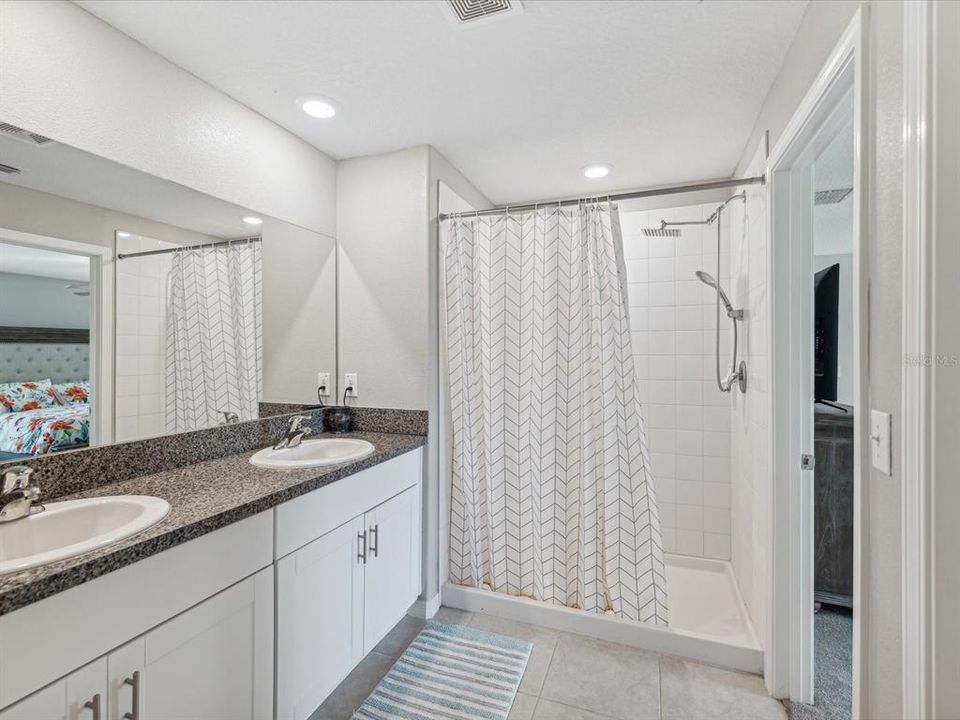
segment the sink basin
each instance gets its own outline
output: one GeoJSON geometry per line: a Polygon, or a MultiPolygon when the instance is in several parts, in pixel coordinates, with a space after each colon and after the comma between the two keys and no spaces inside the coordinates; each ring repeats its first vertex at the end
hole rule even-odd
{"type": "Polygon", "coordinates": [[[9,573],[71,557],[114,543],[152,526],[165,517],[171,507],[164,499],[148,496],[108,496],[103,497],[47,503],[45,511],[22,519],[0,524],[0,574],[9,573]]]}
{"type": "Polygon", "coordinates": [[[353,438],[319,438],[317,439],[303,440],[298,447],[278,449],[266,448],[254,454],[249,461],[254,465],[274,469],[295,469],[327,466],[360,459],[372,453],[375,447],[367,441],[353,438]]]}

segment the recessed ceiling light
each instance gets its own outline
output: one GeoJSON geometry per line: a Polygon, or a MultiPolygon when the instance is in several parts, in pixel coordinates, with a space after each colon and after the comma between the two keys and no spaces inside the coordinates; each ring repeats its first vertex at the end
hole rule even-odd
{"type": "Polygon", "coordinates": [[[317,119],[329,119],[336,115],[337,110],[333,102],[324,98],[314,97],[307,97],[299,99],[298,103],[305,114],[317,119]]]}
{"type": "Polygon", "coordinates": [[[123,238],[127,238],[131,237],[131,233],[123,231],[118,231],[116,236],[123,238]]]}
{"type": "Polygon", "coordinates": [[[584,176],[590,179],[597,179],[602,178],[608,175],[611,169],[611,166],[607,164],[592,164],[584,168],[583,171],[584,176]]]}
{"type": "Polygon", "coordinates": [[[242,219],[244,223],[251,225],[260,225],[264,222],[260,217],[249,215],[251,216],[244,216],[242,219]]]}

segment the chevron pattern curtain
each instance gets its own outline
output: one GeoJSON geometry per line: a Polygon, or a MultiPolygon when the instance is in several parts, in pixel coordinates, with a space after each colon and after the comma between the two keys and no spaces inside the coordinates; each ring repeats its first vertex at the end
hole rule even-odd
{"type": "Polygon", "coordinates": [[[661,535],[632,356],[620,227],[615,205],[583,203],[575,207],[546,207],[528,212],[490,216],[462,216],[449,219],[443,232],[445,331],[453,439],[450,566],[451,582],[661,625],[668,623],[661,535]]]}
{"type": "Polygon", "coordinates": [[[261,244],[257,240],[174,252],[170,274],[166,323],[165,404],[165,427],[168,432],[180,432],[214,426],[223,421],[222,411],[234,412],[243,420],[256,419],[261,393],[262,311],[261,244]]]}

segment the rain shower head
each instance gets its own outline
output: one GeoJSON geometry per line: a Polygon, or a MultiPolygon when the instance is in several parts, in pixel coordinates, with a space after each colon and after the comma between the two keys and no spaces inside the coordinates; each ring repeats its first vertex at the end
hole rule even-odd
{"type": "Polygon", "coordinates": [[[716,280],[709,274],[703,271],[696,271],[695,276],[702,282],[708,286],[715,289],[719,295],[728,313],[729,314],[735,312],[732,305],[725,293],[716,280]]]}
{"type": "Polygon", "coordinates": [[[662,220],[660,228],[643,228],[642,231],[643,235],[649,237],[679,237],[681,233],[680,229],[672,228],[667,228],[667,222],[662,220]]]}

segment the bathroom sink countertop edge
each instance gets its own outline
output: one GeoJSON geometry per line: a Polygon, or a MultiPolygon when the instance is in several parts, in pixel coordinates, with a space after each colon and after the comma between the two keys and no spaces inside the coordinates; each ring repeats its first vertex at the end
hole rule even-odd
{"type": "Polygon", "coordinates": [[[366,440],[374,445],[374,452],[360,459],[336,465],[290,470],[276,470],[252,465],[249,460],[257,450],[250,451],[105,485],[81,493],[50,499],[50,502],[117,495],[146,495],[162,498],[170,504],[170,511],[162,521],[128,538],[85,554],[0,576],[0,616],[8,613],[273,507],[424,445],[427,437],[420,435],[356,432],[345,436],[321,435],[316,437],[347,437],[366,440]]]}

